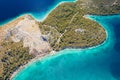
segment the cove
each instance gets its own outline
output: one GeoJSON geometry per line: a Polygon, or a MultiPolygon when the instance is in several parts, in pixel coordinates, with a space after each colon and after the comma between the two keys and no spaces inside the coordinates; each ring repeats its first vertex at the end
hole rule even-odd
{"type": "Polygon", "coordinates": [[[106,41],[102,44],[98,46],[92,48],[84,49],[66,49],[56,53],[55,55],[46,57],[41,60],[38,60],[28,65],[14,76],[12,80],[120,80],[120,15],[116,15],[102,16],[90,15],[92,16],[88,16],[88,18],[99,23],[101,26],[105,28],[107,34],[107,38],[106,41]]]}
{"type": "Polygon", "coordinates": [[[0,14],[0,25],[3,25],[12,20],[24,14],[28,14],[32,15],[35,19],[39,21],[43,21],[50,12],[56,7],[60,4],[64,2],[75,2],[75,0],[29,0],[31,1],[23,0],[0,0],[0,11],[1,9],[0,14]]]}

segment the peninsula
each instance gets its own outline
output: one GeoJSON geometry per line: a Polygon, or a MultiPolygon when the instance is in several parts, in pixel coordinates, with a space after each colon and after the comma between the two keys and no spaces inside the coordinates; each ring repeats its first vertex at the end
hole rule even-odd
{"type": "Polygon", "coordinates": [[[85,18],[85,15],[105,15],[116,14],[120,13],[120,1],[116,0],[79,0],[74,3],[64,3],[56,7],[47,17],[43,22],[40,22],[36,20],[31,16],[33,15],[26,14],[4,25],[0,26],[0,80],[9,80],[11,76],[19,67],[24,65],[26,64],[32,59],[38,56],[43,57],[48,55],[53,51],[57,51],[68,48],[82,48],[82,49],[91,47],[96,46],[103,43],[106,39],[107,36],[105,30],[99,24],[95,22],[85,18]]]}

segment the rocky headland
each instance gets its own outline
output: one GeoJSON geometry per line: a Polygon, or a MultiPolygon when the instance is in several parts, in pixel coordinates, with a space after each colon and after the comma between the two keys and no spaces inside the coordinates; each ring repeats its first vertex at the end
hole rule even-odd
{"type": "Polygon", "coordinates": [[[9,80],[13,72],[17,71],[20,66],[24,66],[26,64],[32,59],[36,57],[38,58],[43,57],[49,54],[53,54],[49,52],[52,52],[57,51],[68,48],[88,48],[94,46],[96,46],[102,43],[106,40],[106,33],[105,31],[99,24],[84,17],[84,15],[91,14],[103,15],[114,14],[120,13],[120,2],[117,0],[83,0],[78,0],[77,2],[73,3],[63,3],[53,10],[43,22],[36,21],[32,16],[27,14],[20,17],[4,25],[0,26],[0,80],[9,80]]]}

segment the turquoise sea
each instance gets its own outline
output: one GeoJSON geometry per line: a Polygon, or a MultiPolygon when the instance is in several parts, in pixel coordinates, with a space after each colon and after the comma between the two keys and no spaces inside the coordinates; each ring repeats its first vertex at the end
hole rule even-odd
{"type": "MultiPolygon", "coordinates": [[[[105,42],[95,47],[84,49],[66,49],[58,52],[54,55],[48,56],[44,58],[41,61],[40,59],[35,61],[28,65],[14,76],[12,80],[120,80],[120,15],[116,15],[102,16],[90,15],[92,16],[88,16],[88,18],[99,23],[101,26],[105,28],[107,34],[107,38],[105,42]]],[[[43,21],[52,10],[62,2],[73,2],[76,0],[29,0],[31,1],[23,0],[0,0],[0,11],[1,9],[0,16],[0,25],[4,24],[24,14],[30,14],[38,20],[41,21],[43,21]]]]}
{"type": "Polygon", "coordinates": [[[13,80],[120,80],[120,15],[116,15],[102,16],[90,15],[92,16],[88,16],[88,18],[99,23],[101,26],[105,28],[107,34],[107,38],[105,42],[102,44],[95,47],[84,49],[67,49],[57,52],[55,55],[46,57],[44,59],[40,60],[38,60],[28,65],[14,76],[13,80]]]}

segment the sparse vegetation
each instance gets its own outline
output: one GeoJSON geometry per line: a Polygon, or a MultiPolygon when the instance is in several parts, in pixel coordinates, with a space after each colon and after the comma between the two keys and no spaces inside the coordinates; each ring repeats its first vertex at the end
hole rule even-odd
{"type": "MultiPolygon", "coordinates": [[[[56,28],[57,31],[61,34],[63,35],[61,37],[60,35],[59,44],[56,40],[56,43],[51,45],[54,49],[55,50],[60,50],[66,48],[84,48],[88,47],[95,46],[103,42],[106,38],[106,34],[104,29],[97,23],[87,19],[84,17],[83,16],[90,13],[87,12],[90,10],[83,9],[81,3],[83,2],[79,1],[75,2],[77,3],[65,3],[59,6],[54,10],[52,12],[42,24],[48,25],[52,27],[52,28],[56,28]],[[79,29],[79,28],[85,30],[82,32],[77,32],[74,30],[79,29]]],[[[42,29],[45,28],[44,26],[42,29]]]]}
{"type": "MultiPolygon", "coordinates": [[[[45,21],[39,24],[41,32],[45,35],[45,39],[49,39],[48,40],[53,50],[60,50],[66,48],[84,48],[88,47],[95,46],[103,42],[106,38],[106,34],[104,29],[97,23],[87,19],[83,17],[84,15],[89,14],[106,15],[111,14],[115,14],[120,13],[120,1],[116,0],[118,2],[115,2],[115,0],[79,0],[75,3],[64,3],[60,5],[49,14],[45,21]]],[[[7,41],[4,41],[0,43],[0,80],[9,80],[10,77],[12,73],[18,69],[21,66],[25,64],[31,59],[33,58],[33,56],[28,54],[29,53],[28,48],[23,48],[23,46],[22,42],[16,43],[15,43],[11,41],[5,42],[7,41]]]]}

